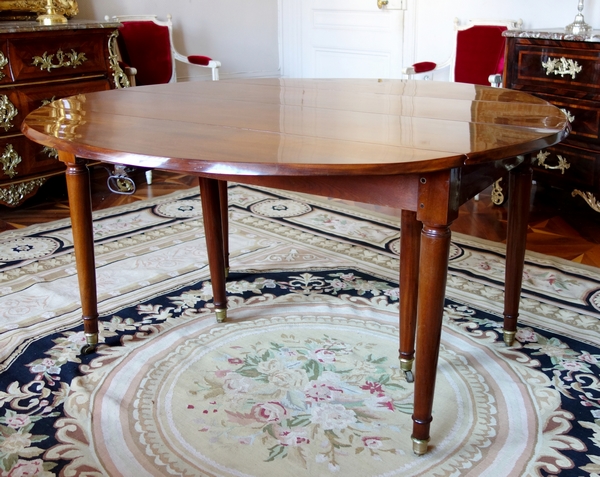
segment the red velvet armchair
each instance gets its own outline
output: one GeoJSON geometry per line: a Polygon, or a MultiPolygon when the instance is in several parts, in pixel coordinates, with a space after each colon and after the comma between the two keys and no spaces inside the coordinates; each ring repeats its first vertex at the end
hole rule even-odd
{"type": "MultiPolygon", "coordinates": [[[[177,82],[176,61],[187,64],[210,69],[213,81],[219,80],[219,69],[221,63],[207,56],[197,55],[186,56],[180,53],[174,48],[172,18],[169,14],[166,21],[158,20],[157,15],[124,15],[105,18],[122,23],[117,40],[122,68],[127,75],[131,86],[139,86],[177,82]]],[[[108,186],[111,191],[122,194],[131,194],[135,192],[135,184],[122,166],[116,166],[114,172],[109,172],[108,186]]],[[[145,172],[148,185],[152,183],[152,169],[145,172]]]]}
{"type": "MultiPolygon", "coordinates": [[[[454,27],[456,32],[453,53],[444,63],[438,64],[428,61],[416,63],[403,69],[403,73],[410,79],[432,79],[434,72],[449,68],[449,81],[467,83],[500,87],[502,83],[502,76],[504,67],[505,45],[505,37],[501,36],[506,29],[520,30],[522,26],[522,20],[514,21],[510,20],[500,21],[472,20],[462,27],[458,19],[454,19],[454,27]]],[[[499,179],[494,184],[491,194],[493,203],[500,206],[504,201],[505,197],[500,183],[503,179],[499,179]]],[[[479,194],[474,199],[479,200],[479,194]]]]}
{"type": "Polygon", "coordinates": [[[403,69],[403,73],[410,79],[429,79],[437,71],[448,68],[450,81],[496,86],[500,86],[504,63],[505,39],[501,33],[508,29],[520,29],[523,21],[496,21],[474,20],[462,25],[455,18],[455,43],[452,56],[439,65],[431,61],[419,62],[403,69]]]}
{"type": "Polygon", "coordinates": [[[115,21],[120,22],[119,35],[117,39],[122,60],[127,65],[136,69],[135,84],[140,85],[159,84],[177,81],[176,66],[176,61],[195,66],[211,69],[213,80],[218,80],[220,63],[207,56],[197,55],[186,56],[178,52],[174,46],[172,31],[172,16],[167,14],[167,21],[159,21],[156,15],[125,15],[111,17],[115,21]]]}

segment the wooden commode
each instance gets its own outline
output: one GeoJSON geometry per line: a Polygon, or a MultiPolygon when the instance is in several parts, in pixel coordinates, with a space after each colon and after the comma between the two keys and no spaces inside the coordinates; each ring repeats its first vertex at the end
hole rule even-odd
{"type": "Polygon", "coordinates": [[[127,81],[119,67],[114,47],[119,23],[110,22],[72,21],[61,25],[43,26],[34,21],[0,22],[0,205],[16,206],[35,193],[50,176],[64,173],[66,167],[58,159],[57,151],[34,143],[23,136],[20,129],[22,120],[33,110],[53,100],[68,96],[125,86],[127,81]]]}
{"type": "Polygon", "coordinates": [[[504,87],[531,93],[550,102],[564,111],[572,125],[572,132],[566,140],[559,144],[540,150],[534,157],[534,178],[541,183],[564,190],[579,200],[584,199],[595,211],[600,212],[600,31],[594,31],[588,36],[568,34],[562,28],[557,30],[507,31],[503,33],[507,38],[505,69],[503,82],[504,87]]]}

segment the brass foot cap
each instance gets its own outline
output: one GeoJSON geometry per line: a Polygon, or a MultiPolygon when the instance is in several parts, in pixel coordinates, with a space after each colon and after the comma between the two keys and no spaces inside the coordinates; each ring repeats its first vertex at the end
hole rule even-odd
{"type": "Polygon", "coordinates": [[[412,439],[413,443],[413,452],[417,455],[422,455],[426,454],[428,445],[429,439],[424,440],[418,439],[417,439],[413,437],[412,439]]]}
{"type": "Polygon", "coordinates": [[[217,322],[220,323],[224,322],[226,320],[227,316],[227,309],[215,309],[215,313],[217,322]]]}
{"type": "Polygon", "coordinates": [[[400,358],[400,366],[402,371],[411,371],[413,365],[414,359],[415,358],[411,359],[400,358]]]}
{"type": "Polygon", "coordinates": [[[90,345],[94,346],[98,344],[98,333],[85,333],[86,342],[89,346],[90,345]]]}
{"type": "Polygon", "coordinates": [[[516,332],[517,331],[508,331],[504,330],[503,333],[503,339],[505,343],[508,347],[512,346],[514,343],[516,332]]]}

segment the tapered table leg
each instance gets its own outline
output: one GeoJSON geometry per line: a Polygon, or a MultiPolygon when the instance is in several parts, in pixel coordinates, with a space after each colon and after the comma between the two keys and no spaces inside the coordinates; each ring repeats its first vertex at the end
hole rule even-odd
{"type": "Polygon", "coordinates": [[[71,154],[60,152],[60,160],[66,163],[66,181],[68,193],[78,279],[86,343],[81,352],[87,354],[95,351],[98,341],[98,321],[97,298],[92,213],[90,183],[90,177],[88,167],[83,161],[79,161],[71,154]]]}
{"type": "Polygon", "coordinates": [[[222,207],[219,189],[219,180],[200,177],[199,182],[201,195],[203,218],[207,248],[209,265],[213,292],[213,299],[217,322],[225,321],[227,313],[225,256],[222,217],[222,207]]]}
{"type": "Polygon", "coordinates": [[[401,219],[400,266],[399,284],[400,288],[400,346],[399,355],[401,368],[405,375],[408,382],[414,382],[412,367],[414,361],[418,290],[421,224],[416,218],[416,212],[402,210],[401,219]]]}
{"type": "Polygon", "coordinates": [[[511,171],[509,177],[509,201],[505,282],[504,323],[503,338],[506,346],[512,346],[516,332],[519,306],[522,283],[529,211],[532,177],[532,171],[529,160],[511,171]]]}
{"type": "Polygon", "coordinates": [[[228,200],[227,181],[219,181],[219,192],[221,212],[221,217],[223,241],[223,248],[225,268],[225,274],[227,278],[229,271],[229,238],[228,215],[228,200]]]}
{"type": "Polygon", "coordinates": [[[416,338],[415,386],[413,423],[413,451],[419,455],[425,454],[427,449],[432,412],[437,366],[441,336],[442,321],[449,256],[451,233],[448,225],[441,226],[424,224],[421,236],[417,333],[416,338]]]}

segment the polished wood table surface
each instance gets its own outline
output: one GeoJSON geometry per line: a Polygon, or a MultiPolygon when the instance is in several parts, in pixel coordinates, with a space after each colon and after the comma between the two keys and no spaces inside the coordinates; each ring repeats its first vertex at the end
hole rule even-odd
{"type": "Polygon", "coordinates": [[[412,364],[416,353],[414,377],[413,451],[420,455],[427,451],[440,339],[452,221],[457,217],[459,206],[509,172],[510,193],[504,320],[504,341],[511,346],[516,329],[525,249],[525,237],[531,185],[531,153],[561,141],[570,132],[565,114],[542,100],[516,91],[464,84],[397,80],[250,79],[213,82],[189,82],[86,94],[59,100],[31,113],[23,123],[23,133],[32,140],[59,150],[60,161],[65,162],[84,324],[90,351],[97,345],[98,320],[89,178],[87,160],[189,173],[199,179],[215,311],[219,321],[226,319],[225,279],[228,267],[226,181],[260,185],[393,207],[401,209],[400,298],[400,362],[409,382],[412,378],[412,364]]]}

